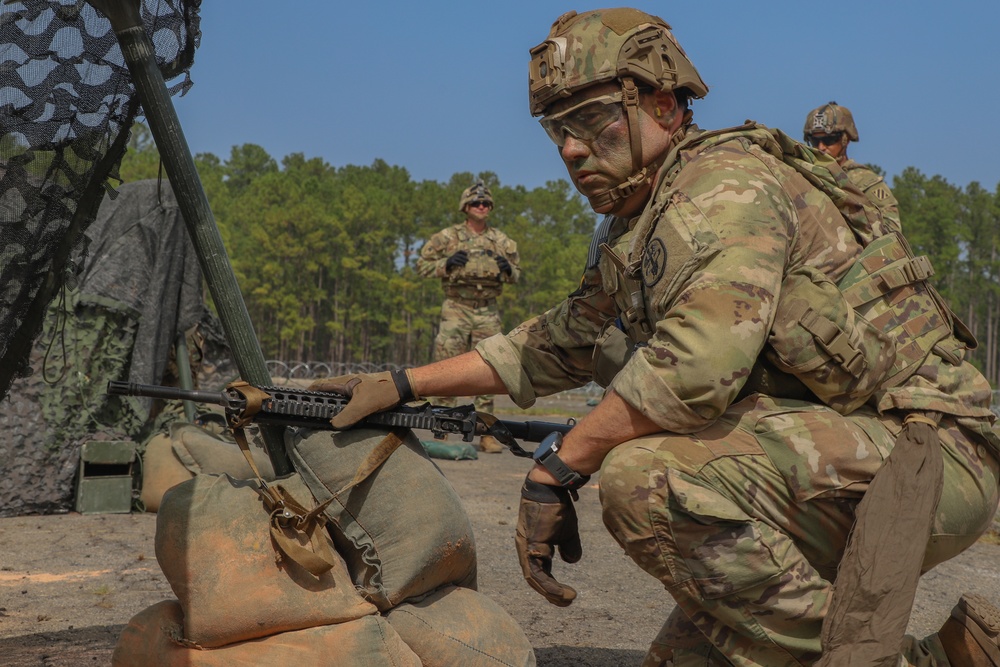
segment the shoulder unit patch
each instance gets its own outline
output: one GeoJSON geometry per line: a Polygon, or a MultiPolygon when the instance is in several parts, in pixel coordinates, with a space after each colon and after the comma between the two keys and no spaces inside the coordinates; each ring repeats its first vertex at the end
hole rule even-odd
{"type": "Polygon", "coordinates": [[[667,251],[663,241],[659,238],[654,238],[650,240],[645,249],[642,262],[642,274],[643,284],[648,288],[652,287],[658,283],[663,276],[666,267],[667,259],[667,251]]]}

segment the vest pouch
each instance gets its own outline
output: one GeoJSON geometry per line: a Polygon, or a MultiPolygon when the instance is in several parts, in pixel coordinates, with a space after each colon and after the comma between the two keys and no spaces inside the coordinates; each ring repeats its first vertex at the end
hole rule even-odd
{"type": "Polygon", "coordinates": [[[879,238],[866,246],[853,267],[838,282],[846,301],[862,316],[894,341],[896,353],[894,362],[883,388],[896,386],[906,381],[921,365],[933,349],[944,359],[953,364],[960,364],[966,349],[975,348],[975,339],[964,325],[954,317],[949,308],[927,281],[934,273],[928,257],[914,257],[905,242],[893,233],[879,238]]]}
{"type": "Polygon", "coordinates": [[[634,352],[635,344],[617,325],[616,320],[608,320],[595,342],[593,360],[593,378],[596,383],[606,388],[625,365],[634,352]]]}
{"type": "Polygon", "coordinates": [[[769,340],[768,359],[781,371],[794,375],[824,403],[841,414],[847,414],[864,404],[881,385],[891,371],[895,357],[895,347],[891,339],[854,310],[847,302],[837,285],[816,269],[804,267],[786,276],[769,340]]]}

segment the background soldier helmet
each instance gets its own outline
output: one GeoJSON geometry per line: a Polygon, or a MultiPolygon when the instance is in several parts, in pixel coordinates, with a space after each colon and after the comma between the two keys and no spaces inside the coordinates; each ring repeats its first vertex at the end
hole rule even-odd
{"type": "Polygon", "coordinates": [[[459,210],[464,212],[466,206],[472,202],[485,201],[489,203],[491,208],[495,205],[490,191],[481,179],[468,188],[463,191],[460,200],[460,206],[459,210]]]}
{"type": "Polygon", "coordinates": [[[593,84],[629,77],[663,91],[686,88],[695,99],[707,95],[708,88],[674,37],[668,24],[660,18],[631,8],[597,9],[581,14],[571,11],[564,14],[552,25],[548,39],[530,51],[529,96],[531,113],[535,116],[541,115],[549,104],[593,84]]]}
{"type": "Polygon", "coordinates": [[[804,140],[807,141],[811,135],[828,135],[838,132],[845,132],[850,140],[855,142],[860,139],[850,110],[843,106],[838,105],[834,100],[811,111],[807,116],[804,127],[804,140]]]}

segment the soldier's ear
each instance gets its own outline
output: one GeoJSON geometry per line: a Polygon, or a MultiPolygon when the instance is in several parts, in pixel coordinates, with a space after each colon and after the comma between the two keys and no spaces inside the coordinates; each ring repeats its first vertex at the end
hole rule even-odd
{"type": "Polygon", "coordinates": [[[673,91],[663,91],[659,90],[653,92],[653,114],[657,123],[666,128],[673,129],[678,113],[679,105],[673,91]]]}

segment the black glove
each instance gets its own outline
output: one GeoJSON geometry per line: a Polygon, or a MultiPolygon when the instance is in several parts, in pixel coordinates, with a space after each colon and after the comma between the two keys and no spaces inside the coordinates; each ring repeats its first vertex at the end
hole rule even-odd
{"type": "Polygon", "coordinates": [[[448,258],[445,265],[446,271],[451,271],[456,268],[463,267],[468,263],[469,259],[467,251],[461,250],[455,253],[448,258]]]}
{"type": "Polygon", "coordinates": [[[501,272],[507,274],[508,276],[512,275],[512,267],[509,261],[503,256],[498,254],[494,258],[501,272]]]}
{"type": "Polygon", "coordinates": [[[562,607],[570,605],[577,595],[573,588],[554,579],[551,574],[553,557],[557,547],[562,560],[568,563],[578,562],[583,557],[575,508],[568,489],[542,484],[526,479],[523,488],[515,540],[516,549],[523,574],[528,584],[554,605],[562,607]]]}

